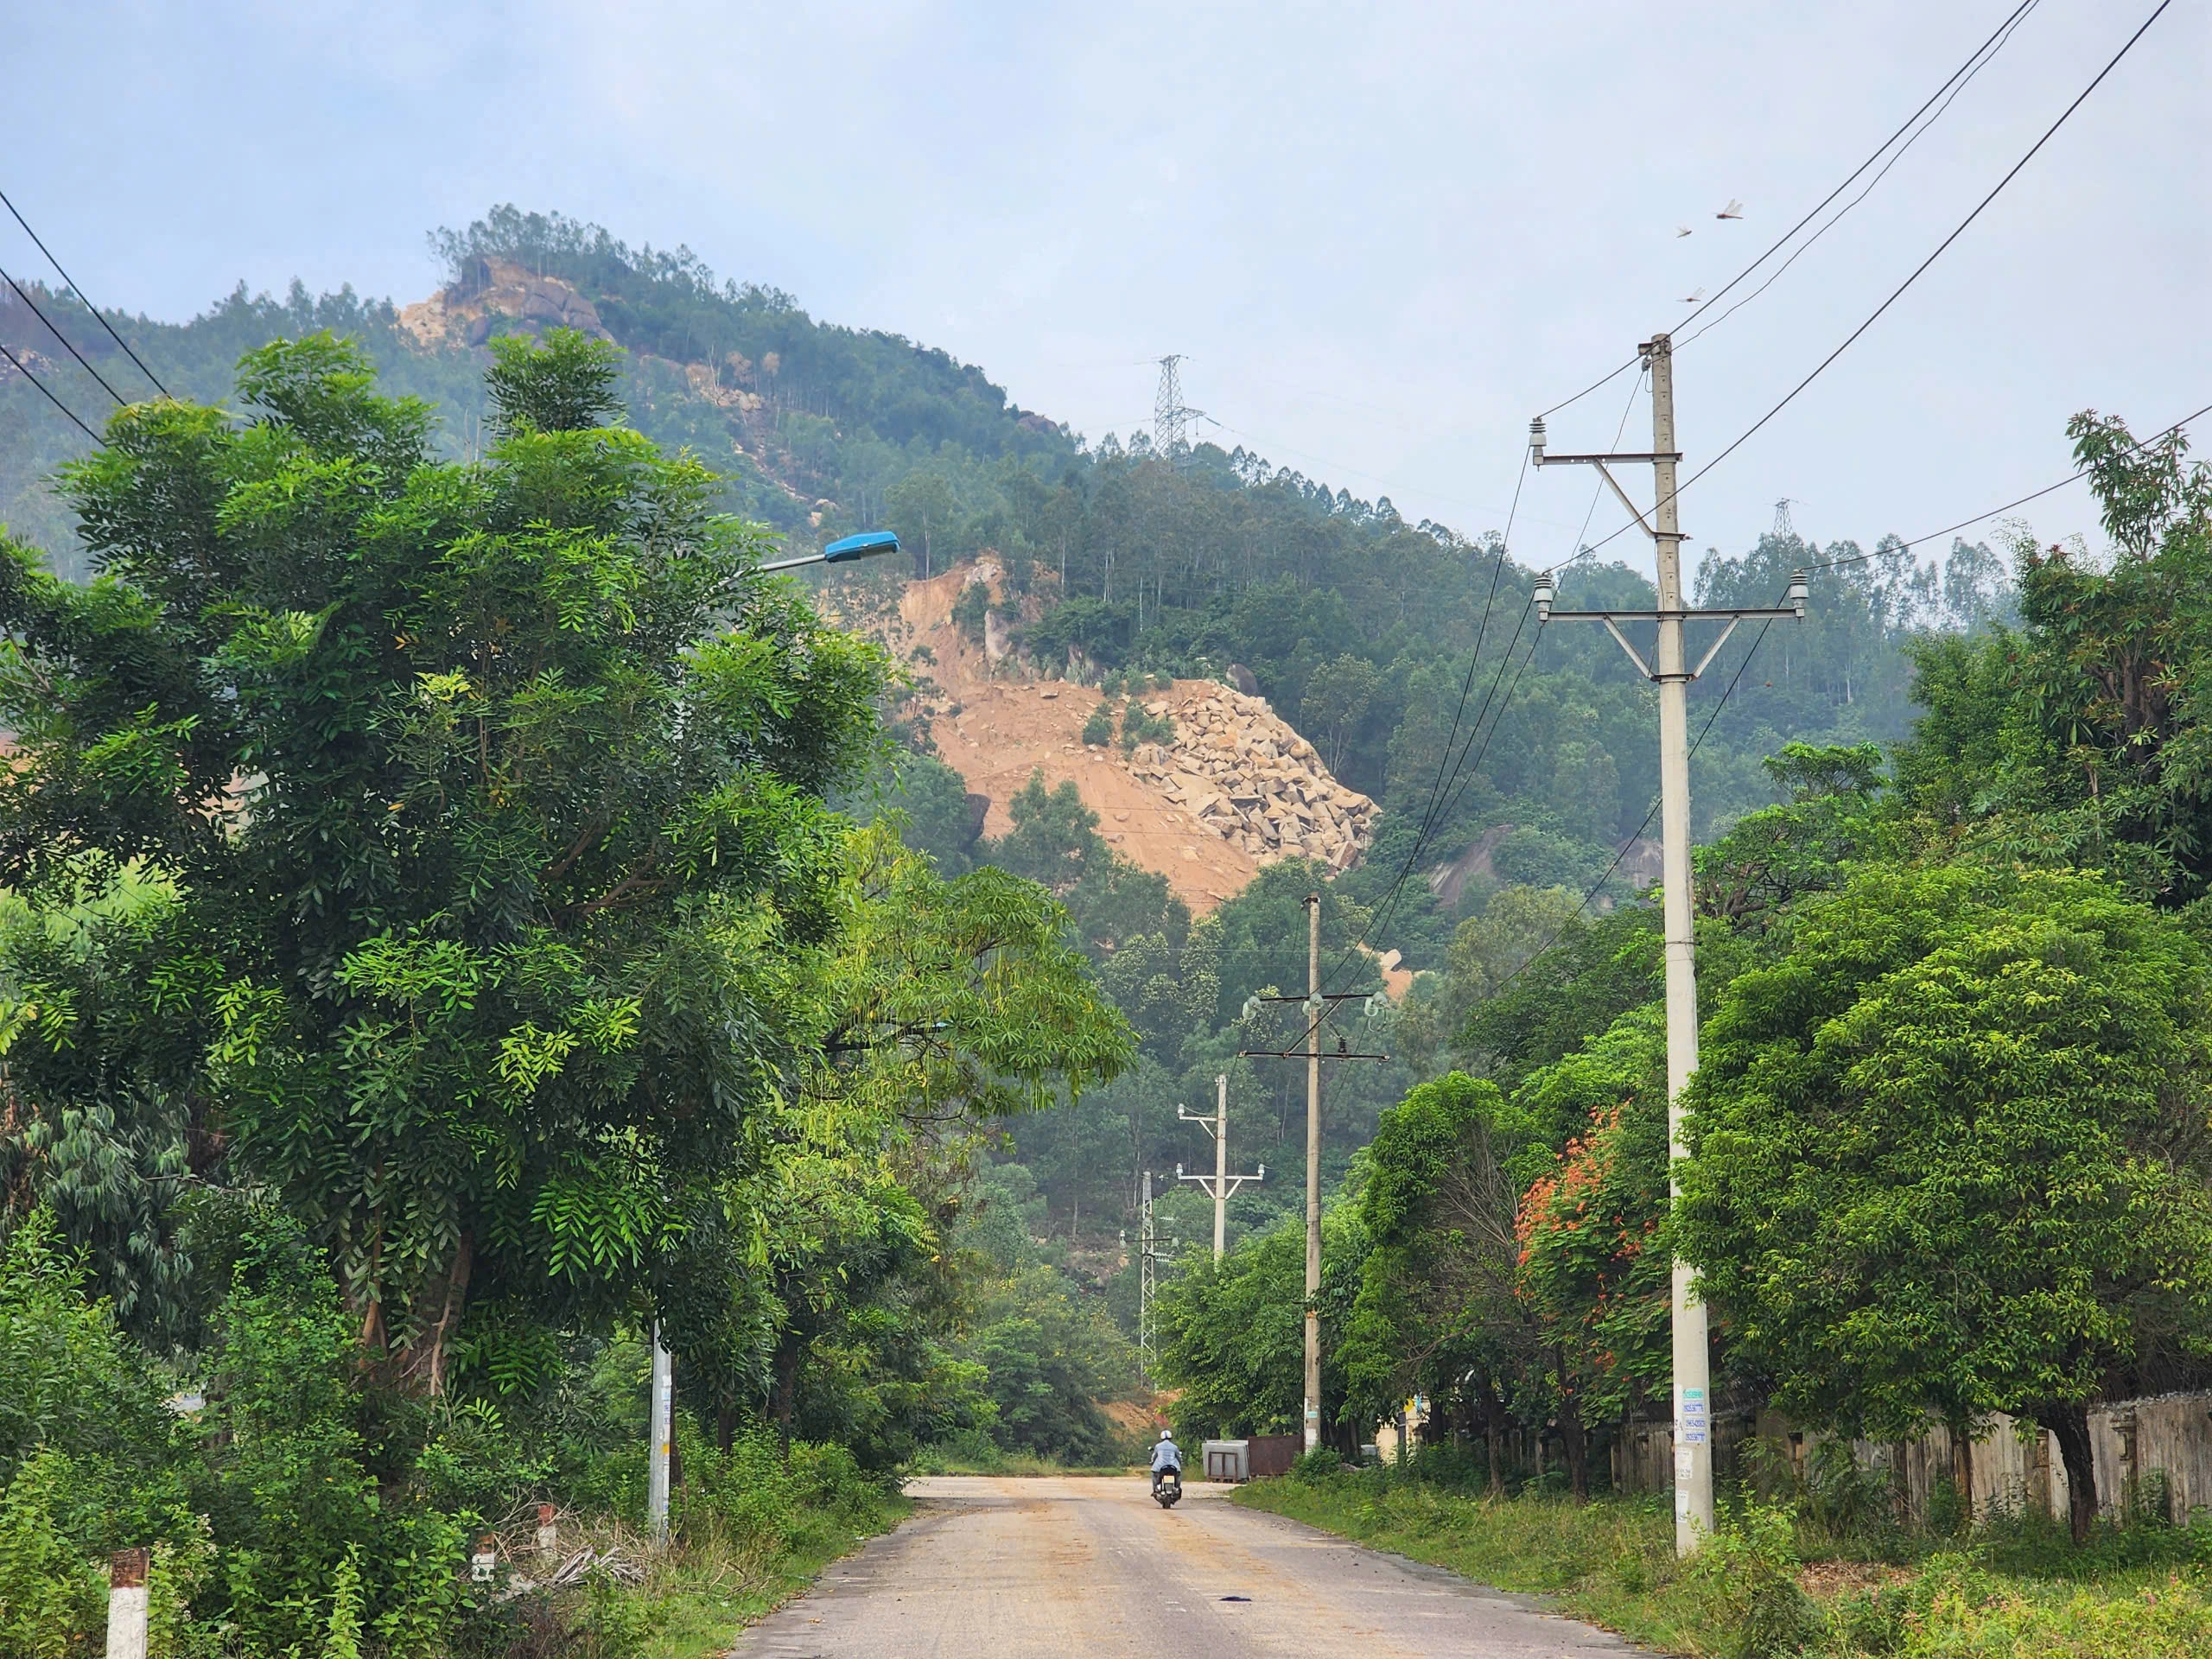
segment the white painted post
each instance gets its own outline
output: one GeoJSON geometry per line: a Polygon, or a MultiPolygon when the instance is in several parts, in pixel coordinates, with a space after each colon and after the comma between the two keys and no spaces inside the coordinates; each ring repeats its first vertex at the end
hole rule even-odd
{"type": "Polygon", "coordinates": [[[648,1482],[648,1514],[652,1540],[657,1546],[667,1542],[672,1430],[672,1356],[661,1342],[659,1324],[656,1319],[652,1328],[652,1386],[648,1482]]]}
{"type": "Polygon", "coordinates": [[[105,1659],[147,1659],[149,1645],[149,1605],[148,1575],[150,1553],[145,1547],[115,1552],[111,1558],[111,1586],[105,1659]]]}

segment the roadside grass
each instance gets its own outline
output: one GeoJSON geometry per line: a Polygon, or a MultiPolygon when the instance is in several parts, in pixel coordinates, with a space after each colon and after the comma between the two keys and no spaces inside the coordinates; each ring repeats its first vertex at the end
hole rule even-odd
{"type": "Polygon", "coordinates": [[[1840,1538],[1807,1519],[1796,1506],[1738,1503],[1697,1562],[1679,1564],[1673,1556],[1671,1515],[1665,1497],[1601,1497],[1582,1506],[1554,1495],[1490,1500],[1385,1469],[1252,1482],[1233,1498],[1510,1591],[1548,1595],[1559,1609],[1662,1651],[1714,1659],[1762,1659],[1798,1654],[1839,1659],[1954,1659],[2005,1655],[2046,1659],[2202,1659],[2212,1653],[2212,1525],[2110,1527],[2077,1551],[2059,1527],[2026,1516],[2000,1516],[1964,1538],[1933,1539],[1877,1529],[1840,1538]]]}
{"type": "Polygon", "coordinates": [[[640,1659],[703,1659],[726,1652],[736,1634],[808,1587],[824,1567],[875,1536],[890,1530],[912,1511],[912,1502],[902,1497],[884,1496],[869,1506],[800,1517],[781,1545],[769,1548],[721,1537],[685,1543],[653,1565],[637,1598],[650,1611],[648,1632],[635,1650],[640,1659]]]}

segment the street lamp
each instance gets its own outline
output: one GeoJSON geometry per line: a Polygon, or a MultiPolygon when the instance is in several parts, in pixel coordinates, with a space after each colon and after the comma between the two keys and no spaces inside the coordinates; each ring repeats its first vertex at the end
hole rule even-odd
{"type": "Polygon", "coordinates": [[[764,574],[817,563],[839,564],[900,551],[900,543],[895,533],[888,531],[866,531],[834,541],[819,550],[763,564],[758,568],[764,574]]]}

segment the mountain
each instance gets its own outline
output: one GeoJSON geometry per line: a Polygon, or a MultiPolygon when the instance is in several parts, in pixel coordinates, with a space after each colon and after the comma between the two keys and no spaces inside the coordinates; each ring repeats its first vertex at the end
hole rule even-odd
{"type": "MultiPolygon", "coordinates": [[[[982,626],[999,629],[997,676],[1173,683],[1172,701],[1238,671],[1339,787],[1380,803],[1344,881],[1363,899],[1380,899],[1410,859],[1425,875],[1392,905],[1387,939],[1416,963],[1436,960],[1450,930],[1505,884],[1589,886],[1618,861],[1615,888],[1650,863],[1640,840],[1657,786],[1651,691],[1599,630],[1536,629],[1528,607],[1533,573],[1486,533],[1462,533],[1211,443],[1158,455],[1143,433],[1093,442],[1014,402],[979,368],[895,334],[819,321],[780,291],[719,279],[688,251],[632,250],[597,226],[505,207],[433,238],[448,273],[437,294],[402,308],[354,295],[231,296],[186,323],[111,319],[174,391],[219,402],[238,354],[275,335],[328,327],[363,340],[388,385],[437,404],[448,450],[467,454],[482,443],[481,347],[496,333],[575,327],[626,347],[631,418],[659,442],[690,448],[724,475],[722,504],[804,544],[887,522],[912,550],[917,582],[992,566],[982,626]]],[[[1944,569],[1918,564],[1888,543],[1859,563],[1815,574],[1808,622],[1738,633],[1694,691],[1696,828],[1708,836],[1772,797],[1760,760],[1789,741],[1848,741],[1897,736],[1909,713],[1903,642],[1926,630],[1974,626],[2007,603],[1999,561],[1985,548],[1955,546],[1944,569]]],[[[993,745],[986,793],[1002,813],[1012,768],[1097,780],[1089,786],[1117,848],[1168,872],[1195,906],[1245,874],[1242,834],[1225,841],[1122,760],[1082,752],[993,745]]],[[[0,384],[0,516],[73,575],[85,574],[68,524],[40,480],[87,443],[12,372],[0,384]]],[[[1698,578],[1701,602],[1770,603],[1792,568],[1862,550],[1782,535],[1732,556],[1708,549],[1698,578]]],[[[107,399],[42,324],[18,305],[0,308],[0,337],[88,416],[107,399]]],[[[48,295],[48,315],[125,397],[151,390],[73,299],[48,295]]],[[[1562,605],[1649,605],[1649,584],[1627,568],[1585,561],[1561,572],[1562,605]]],[[[900,726],[918,753],[980,768],[985,757],[915,703],[900,726]]],[[[880,574],[822,577],[826,596],[887,580],[880,574]]]]}

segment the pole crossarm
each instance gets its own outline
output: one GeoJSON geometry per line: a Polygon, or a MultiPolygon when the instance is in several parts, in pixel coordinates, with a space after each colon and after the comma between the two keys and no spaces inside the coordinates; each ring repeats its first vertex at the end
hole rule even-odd
{"type": "Polygon", "coordinates": [[[1333,1060],[1363,1060],[1383,1061],[1389,1058],[1388,1055],[1357,1052],[1322,1052],[1317,1057],[1304,1050],[1287,1050],[1283,1051],[1236,1051],[1236,1058],[1263,1058],[1333,1060]]]}
{"type": "Polygon", "coordinates": [[[1702,675],[1741,621],[1747,620],[1804,620],[1808,596],[1807,574],[1802,569],[1795,573],[1783,606],[1768,607],[1667,608],[1646,610],[1572,611],[1554,609],[1552,601],[1555,591],[1549,573],[1539,574],[1533,598],[1541,626],[1554,621],[1593,621],[1603,625],[1643,677],[1658,683],[1679,677],[1693,681],[1702,675]],[[1687,675],[1671,674],[1652,667],[1621,631],[1621,623],[1651,622],[1663,630],[1670,624],[1678,627],[1689,621],[1723,621],[1726,625],[1687,675]]]}
{"type": "Polygon", "coordinates": [[[1227,1191],[1216,1192],[1216,1178],[1204,1173],[1178,1173],[1179,1180],[1198,1184],[1210,1197],[1224,1202],[1234,1195],[1243,1183],[1264,1181],[1264,1168],[1258,1173],[1230,1175],[1224,1178],[1227,1191]]]}

